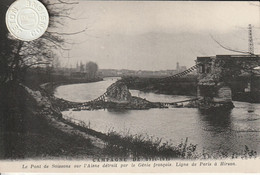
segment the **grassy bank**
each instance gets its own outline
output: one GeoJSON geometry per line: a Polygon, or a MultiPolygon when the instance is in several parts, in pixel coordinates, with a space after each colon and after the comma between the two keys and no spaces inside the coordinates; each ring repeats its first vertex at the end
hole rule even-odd
{"type": "Polygon", "coordinates": [[[6,99],[6,101],[1,100],[0,127],[1,132],[0,137],[1,142],[0,151],[0,159],[12,159],[35,158],[72,157],[83,156],[90,156],[98,153],[97,148],[94,147],[90,140],[82,137],[74,133],[67,134],[63,132],[58,128],[53,126],[53,121],[50,119],[54,119],[58,117],[51,109],[46,110],[48,113],[43,114],[44,112],[43,107],[39,106],[35,101],[21,86],[15,85],[10,85],[6,87],[5,93],[0,93],[1,99],[6,99]],[[50,113],[53,116],[48,117],[50,113]]]}

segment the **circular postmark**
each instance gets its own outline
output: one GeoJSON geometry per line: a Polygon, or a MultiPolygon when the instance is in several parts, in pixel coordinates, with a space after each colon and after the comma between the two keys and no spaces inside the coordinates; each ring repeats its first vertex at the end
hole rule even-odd
{"type": "Polygon", "coordinates": [[[31,41],[36,39],[42,36],[47,29],[48,27],[49,21],[49,17],[48,12],[43,4],[37,0],[17,0],[10,6],[6,14],[6,24],[9,31],[15,38],[25,41],[31,41]]]}

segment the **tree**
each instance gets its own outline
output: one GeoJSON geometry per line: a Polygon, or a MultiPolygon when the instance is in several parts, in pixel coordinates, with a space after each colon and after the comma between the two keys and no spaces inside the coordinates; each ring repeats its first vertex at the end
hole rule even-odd
{"type": "Polygon", "coordinates": [[[86,65],[86,70],[90,78],[95,78],[97,74],[98,69],[98,65],[95,63],[90,61],[90,63],[89,61],[86,65]]]}
{"type": "MultiPolygon", "coordinates": [[[[0,3],[0,80],[0,120],[1,142],[4,146],[0,148],[0,158],[23,158],[30,154],[26,153],[32,148],[24,149],[27,138],[30,138],[30,143],[40,143],[38,139],[29,136],[30,132],[34,135],[43,135],[43,138],[47,138],[46,136],[49,131],[45,131],[41,128],[44,124],[44,129],[52,129],[44,114],[42,112],[43,106],[39,107],[38,102],[32,99],[32,94],[28,93],[25,88],[19,84],[28,82],[24,78],[26,71],[30,68],[45,65],[47,74],[51,72],[53,66],[58,65],[56,54],[63,50],[67,50],[66,47],[65,35],[73,35],[80,32],[72,33],[62,33],[58,32],[63,25],[62,21],[65,17],[73,20],[69,15],[69,10],[75,3],[70,0],[39,0],[45,5],[48,10],[50,18],[49,28],[41,38],[28,42],[15,39],[9,34],[5,24],[5,15],[8,8],[15,0],[1,0],[0,3]]],[[[36,147],[37,152],[41,155],[49,155],[49,149],[46,153],[39,151],[40,147],[36,147]]],[[[34,87],[39,89],[38,85],[43,82],[39,78],[39,83],[36,82],[34,87]]],[[[56,112],[51,105],[47,110],[56,112]]],[[[30,79],[29,81],[34,82],[39,77],[30,79]]],[[[43,96],[46,93],[42,93],[43,96]]]]}
{"type": "Polygon", "coordinates": [[[62,22],[65,18],[74,19],[69,16],[69,12],[73,5],[77,4],[77,2],[74,2],[62,0],[39,0],[44,4],[47,9],[49,13],[50,19],[49,27],[43,36],[38,39],[29,42],[25,41],[21,41],[14,38],[10,35],[6,27],[5,22],[5,15],[8,8],[15,0],[6,0],[0,2],[0,29],[1,27],[0,38],[1,41],[0,46],[0,87],[11,82],[18,83],[28,68],[40,65],[51,65],[52,63],[56,64],[57,60],[58,59],[54,57],[62,50],[69,50],[64,47],[66,43],[63,36],[65,35],[69,35],[71,34],[55,32],[56,30],[63,26],[62,22]]]}
{"type": "Polygon", "coordinates": [[[84,64],[83,66],[82,62],[80,62],[80,72],[84,72],[84,64]]]}

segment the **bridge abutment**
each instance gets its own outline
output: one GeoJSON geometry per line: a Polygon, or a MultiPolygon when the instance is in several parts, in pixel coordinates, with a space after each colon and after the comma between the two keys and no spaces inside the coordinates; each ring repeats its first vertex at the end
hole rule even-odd
{"type": "Polygon", "coordinates": [[[254,67],[258,66],[260,63],[260,59],[258,55],[218,55],[210,57],[198,57],[196,62],[199,66],[197,71],[198,75],[197,95],[201,102],[200,108],[207,108],[208,103],[211,107],[218,106],[224,106],[232,108],[233,107],[232,98],[232,89],[230,85],[229,86],[230,82],[241,75],[250,74],[254,67]]]}

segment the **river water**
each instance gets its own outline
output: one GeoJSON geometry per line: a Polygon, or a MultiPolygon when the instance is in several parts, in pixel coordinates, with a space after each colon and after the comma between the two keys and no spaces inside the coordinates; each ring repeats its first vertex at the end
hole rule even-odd
{"type": "MultiPolygon", "coordinates": [[[[64,111],[63,114],[64,115],[89,123],[92,129],[105,133],[112,130],[116,131],[122,134],[141,134],[148,137],[161,138],[164,142],[167,141],[176,145],[188,137],[189,143],[198,144],[198,149],[213,152],[217,150],[222,149],[231,153],[242,151],[246,145],[251,149],[260,152],[260,104],[253,104],[242,102],[238,102],[234,101],[235,108],[229,112],[221,113],[203,114],[198,109],[192,108],[172,108],[160,109],[138,110],[124,110],[120,111],[108,110],[84,111],[64,111]]],[[[85,102],[95,98],[104,93],[107,87],[117,80],[117,78],[108,78],[103,81],[92,83],[66,85],[56,88],[54,96],[67,100],[77,102],[85,102]]],[[[173,95],[166,95],[151,93],[146,93],[136,90],[131,90],[132,95],[141,97],[154,102],[173,102],[193,98],[193,97],[173,95]]]]}

